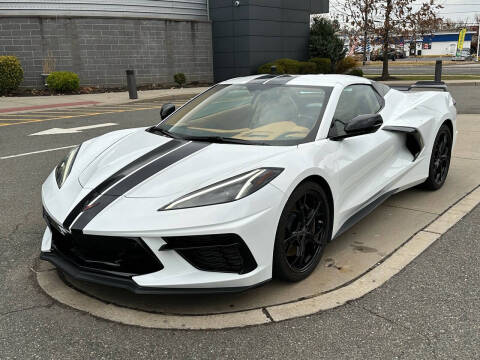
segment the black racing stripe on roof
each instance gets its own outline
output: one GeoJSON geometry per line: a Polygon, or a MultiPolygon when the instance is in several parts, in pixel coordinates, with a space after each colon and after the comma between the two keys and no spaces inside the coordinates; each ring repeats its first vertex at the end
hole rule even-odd
{"type": "Polygon", "coordinates": [[[267,74],[256,78],[249,81],[248,80],[248,84],[257,83],[262,83],[271,79],[275,78],[278,75],[269,74],[267,74]]]}
{"type": "Polygon", "coordinates": [[[64,221],[63,226],[67,229],[71,226],[73,222],[86,206],[99,196],[114,184],[128,176],[139,168],[170,151],[171,151],[180,146],[186,144],[186,141],[176,139],[172,139],[166,143],[150,151],[127,165],[109,177],[97,186],[80,201],[72,210],[64,221]]]}
{"type": "Polygon", "coordinates": [[[157,159],[118,182],[99,197],[91,207],[83,211],[79,217],[75,221],[72,226],[72,231],[82,231],[88,223],[104,209],[118,198],[134,188],[141,183],[164,169],[211,144],[206,142],[192,142],[183,144],[172,151],[167,151],[157,159]]]}
{"type": "Polygon", "coordinates": [[[298,76],[296,75],[280,75],[267,82],[267,84],[277,85],[281,85],[285,84],[294,79],[298,76]]]}
{"type": "Polygon", "coordinates": [[[246,84],[261,84],[266,83],[264,84],[282,85],[287,83],[297,77],[296,75],[287,75],[289,74],[281,75],[276,75],[269,74],[251,80],[246,84]]]}

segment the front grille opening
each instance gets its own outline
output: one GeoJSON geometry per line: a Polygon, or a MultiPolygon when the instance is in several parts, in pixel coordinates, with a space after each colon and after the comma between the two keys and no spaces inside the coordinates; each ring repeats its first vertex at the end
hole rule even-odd
{"type": "Polygon", "coordinates": [[[175,250],[187,261],[197,269],[205,271],[222,272],[244,274],[254,270],[257,266],[255,259],[241,237],[235,234],[218,234],[216,235],[188,236],[182,237],[167,237],[163,238],[167,244],[161,247],[160,250],[175,250]]]}
{"type": "Polygon", "coordinates": [[[86,235],[81,233],[63,234],[59,231],[58,226],[50,219],[46,219],[52,232],[52,249],[62,257],[68,260],[84,270],[92,271],[117,276],[128,277],[147,274],[161,270],[163,266],[159,260],[140,238],[131,238],[104,236],[86,235]]]}

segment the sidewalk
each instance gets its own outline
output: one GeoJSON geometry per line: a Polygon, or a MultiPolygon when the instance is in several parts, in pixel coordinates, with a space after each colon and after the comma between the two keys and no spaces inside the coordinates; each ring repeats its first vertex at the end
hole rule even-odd
{"type": "Polygon", "coordinates": [[[180,88],[138,91],[138,99],[130,100],[127,92],[117,92],[94,94],[70,95],[37,96],[25,97],[0,97],[0,113],[14,113],[33,110],[56,108],[62,108],[86,106],[97,105],[110,105],[123,104],[132,102],[149,100],[163,98],[161,97],[170,98],[175,97],[190,98],[207,89],[203,86],[198,88],[180,88]]]}

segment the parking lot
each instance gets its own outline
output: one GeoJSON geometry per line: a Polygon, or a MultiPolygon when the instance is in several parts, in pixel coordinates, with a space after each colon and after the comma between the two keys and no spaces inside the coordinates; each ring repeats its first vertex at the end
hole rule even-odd
{"type": "MultiPolygon", "coordinates": [[[[276,282],[239,296],[179,299],[126,299],[116,292],[86,288],[78,284],[52,289],[47,282],[38,284],[37,279],[51,269],[38,259],[40,242],[45,227],[41,214],[40,186],[69,147],[112,130],[153,125],[159,121],[159,109],[165,100],[110,106],[92,106],[60,110],[46,110],[0,115],[0,158],[2,215],[0,219],[0,283],[2,294],[0,302],[0,352],[3,358],[193,358],[384,358],[478,358],[477,337],[480,317],[477,312],[480,296],[478,271],[480,250],[477,241],[480,231],[480,211],[477,207],[405,268],[383,285],[357,300],[354,296],[342,306],[286,321],[268,307],[308,298],[337,289],[359,278],[378,263],[382,262],[404,243],[475,191],[480,183],[480,114],[480,86],[452,86],[450,90],[457,101],[459,112],[459,140],[452,164],[452,171],[444,189],[436,193],[429,193],[416,189],[395,196],[330,247],[328,255],[312,279],[293,288],[276,282]],[[257,309],[267,320],[264,325],[224,330],[187,331],[188,321],[175,323],[176,330],[147,329],[134,319],[121,318],[117,305],[163,315],[176,314],[194,316],[229,313],[257,309]],[[91,293],[105,310],[102,314],[82,308],[80,298],[91,293]],[[70,305],[57,301],[70,293],[70,305]],[[44,293],[45,285],[53,292],[49,295],[44,293]]],[[[149,321],[153,316],[141,315],[149,321]]]]}

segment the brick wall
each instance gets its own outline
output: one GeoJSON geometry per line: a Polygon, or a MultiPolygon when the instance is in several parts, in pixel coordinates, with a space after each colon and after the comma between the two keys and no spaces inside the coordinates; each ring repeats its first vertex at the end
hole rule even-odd
{"type": "Polygon", "coordinates": [[[16,55],[20,60],[25,72],[25,79],[22,85],[28,87],[40,87],[43,61],[50,50],[56,60],[56,70],[64,70],[73,71],[79,74],[82,85],[90,85],[110,87],[126,85],[125,69],[136,69],[138,84],[161,84],[173,82],[173,73],[184,72],[188,81],[212,82],[212,43],[211,26],[210,22],[143,19],[97,18],[0,17],[0,55],[16,55]]]}

